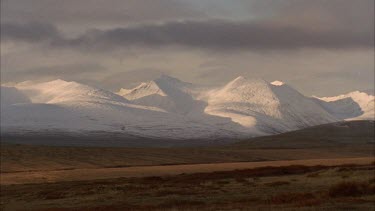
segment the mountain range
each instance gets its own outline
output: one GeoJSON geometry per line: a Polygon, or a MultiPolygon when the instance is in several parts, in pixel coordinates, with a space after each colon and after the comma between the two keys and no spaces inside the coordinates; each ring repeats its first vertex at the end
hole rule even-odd
{"type": "Polygon", "coordinates": [[[132,89],[121,89],[116,93],[72,81],[56,80],[48,82],[36,83],[28,81],[9,86],[1,86],[1,133],[21,133],[51,131],[77,132],[82,133],[100,131],[122,134],[132,137],[175,140],[202,139],[208,140],[223,139],[237,139],[281,133],[322,124],[347,120],[374,120],[374,96],[365,92],[356,91],[335,97],[311,97],[305,96],[290,86],[280,81],[268,82],[261,79],[250,79],[243,77],[239,77],[222,86],[216,87],[209,87],[188,83],[166,75],[163,75],[157,79],[143,83],[132,89]]]}

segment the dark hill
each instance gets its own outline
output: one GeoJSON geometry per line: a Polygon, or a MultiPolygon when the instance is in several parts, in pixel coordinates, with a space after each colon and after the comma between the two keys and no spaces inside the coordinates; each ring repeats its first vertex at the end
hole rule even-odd
{"type": "Polygon", "coordinates": [[[345,145],[374,144],[374,132],[375,126],[374,121],[368,121],[362,120],[360,121],[349,121],[326,124],[307,128],[299,130],[271,136],[258,137],[248,140],[235,143],[234,146],[239,146],[249,148],[301,148],[320,147],[341,146],[345,145]]]}

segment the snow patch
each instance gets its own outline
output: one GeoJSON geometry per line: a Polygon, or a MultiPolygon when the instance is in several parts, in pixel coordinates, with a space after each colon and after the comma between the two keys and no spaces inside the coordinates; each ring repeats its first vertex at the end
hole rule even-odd
{"type": "Polygon", "coordinates": [[[337,96],[329,97],[321,97],[321,98],[313,96],[315,98],[319,100],[318,102],[332,114],[338,118],[342,119],[355,120],[364,120],[368,119],[370,120],[375,119],[375,104],[374,95],[363,92],[358,91],[354,91],[346,94],[337,96]]]}
{"type": "Polygon", "coordinates": [[[276,80],[276,81],[271,82],[271,84],[276,86],[280,86],[284,85],[284,82],[276,80]]]}

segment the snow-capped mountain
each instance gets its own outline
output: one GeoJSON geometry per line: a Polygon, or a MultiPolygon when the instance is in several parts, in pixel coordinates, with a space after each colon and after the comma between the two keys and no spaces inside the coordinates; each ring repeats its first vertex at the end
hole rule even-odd
{"type": "Polygon", "coordinates": [[[30,82],[24,82],[18,84],[14,87],[26,95],[34,103],[61,104],[77,104],[78,101],[84,104],[103,103],[127,103],[129,101],[111,92],[81,84],[73,81],[69,82],[62,80],[58,79],[53,81],[35,84],[30,82]]]}
{"type": "Polygon", "coordinates": [[[283,132],[291,130],[329,122],[337,121],[337,119],[331,115],[320,106],[294,89],[284,84],[280,81],[269,83],[261,79],[247,79],[243,77],[238,77],[223,87],[209,92],[207,98],[208,106],[205,108],[207,113],[214,115],[229,117],[234,121],[246,127],[255,127],[260,128],[264,131],[269,133],[276,132],[283,132]]]}
{"type": "MultiPolygon", "coordinates": [[[[202,138],[227,137],[235,137],[244,135],[240,128],[236,128],[236,124],[224,118],[203,118],[205,121],[198,121],[195,119],[184,117],[176,113],[168,112],[160,108],[135,104],[120,96],[111,92],[92,87],[74,82],[70,82],[59,80],[49,82],[33,84],[29,82],[17,84],[13,89],[18,93],[22,93],[28,97],[29,102],[25,101],[21,103],[8,103],[1,106],[1,124],[2,132],[23,130],[28,131],[57,130],[70,131],[95,131],[118,132],[133,136],[151,138],[185,139],[188,138],[195,139],[202,138]]],[[[2,88],[2,92],[7,92],[10,96],[9,88],[2,88]]]]}
{"type": "Polygon", "coordinates": [[[189,83],[183,82],[175,78],[169,76],[163,75],[161,77],[154,80],[146,83],[142,83],[138,86],[133,89],[129,90],[125,89],[121,89],[118,93],[120,95],[136,104],[158,107],[163,109],[169,112],[177,113],[186,114],[193,110],[195,106],[195,101],[192,97],[192,91],[194,90],[194,86],[189,83]]]}
{"type": "Polygon", "coordinates": [[[340,119],[363,120],[370,120],[375,118],[375,102],[374,95],[371,95],[365,92],[355,91],[346,94],[332,97],[323,97],[321,98],[315,97],[320,100],[318,102],[330,113],[334,116],[340,119]]]}
{"type": "Polygon", "coordinates": [[[373,118],[374,110],[374,96],[359,92],[355,92],[337,97],[323,98],[313,98],[307,97],[280,81],[269,82],[259,79],[247,79],[243,77],[239,77],[220,87],[212,88],[205,88],[164,75],[154,80],[143,83],[132,89],[122,89],[116,93],[74,82],[58,80],[43,83],[23,82],[10,87],[1,87],[1,126],[2,132],[42,131],[50,130],[75,131],[81,132],[88,131],[97,131],[114,132],[138,137],[164,139],[235,139],[278,133],[315,125],[338,121],[349,118],[373,118]]]}

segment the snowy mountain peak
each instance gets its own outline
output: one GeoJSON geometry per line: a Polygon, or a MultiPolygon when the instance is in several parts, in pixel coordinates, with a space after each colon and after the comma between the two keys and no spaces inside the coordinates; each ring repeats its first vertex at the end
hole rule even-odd
{"type": "Polygon", "coordinates": [[[371,95],[364,92],[359,91],[356,91],[337,96],[329,97],[314,97],[318,99],[320,104],[333,115],[341,119],[375,119],[375,99],[374,95],[371,95]]]}
{"type": "Polygon", "coordinates": [[[252,128],[255,125],[260,128],[264,126],[270,130],[287,130],[290,128],[301,127],[327,122],[336,121],[336,119],[327,112],[320,106],[291,87],[284,85],[280,86],[271,84],[262,79],[249,79],[242,77],[238,77],[223,87],[209,92],[208,101],[208,105],[205,110],[212,115],[217,115],[230,118],[234,121],[246,127],[252,128]]]}
{"type": "Polygon", "coordinates": [[[57,80],[53,80],[49,82],[46,83],[62,84],[73,83],[79,84],[77,82],[71,81],[67,81],[60,79],[55,79],[57,80]]]}
{"type": "Polygon", "coordinates": [[[318,98],[324,101],[329,102],[338,100],[350,97],[353,98],[354,98],[360,101],[365,101],[369,99],[373,99],[374,97],[374,95],[371,95],[365,92],[358,91],[354,91],[346,94],[330,97],[324,97],[318,98]]]}
{"type": "MultiPolygon", "coordinates": [[[[79,86],[80,84],[74,81],[66,81],[61,79],[58,79],[54,80],[45,82],[37,83],[30,81],[21,82],[17,84],[16,85],[16,86],[21,88],[24,87],[33,86],[46,87],[51,86],[55,87],[68,86],[79,86]]],[[[83,86],[87,86],[82,84],[81,84],[83,86]]]]}
{"type": "MultiPolygon", "coordinates": [[[[51,81],[39,83],[40,86],[44,86],[47,87],[49,86],[57,88],[58,87],[78,87],[80,86],[83,87],[88,85],[81,84],[77,82],[73,81],[67,81],[60,79],[56,79],[51,81]]],[[[34,85],[36,84],[31,82],[25,83],[21,83],[17,85],[20,86],[29,86],[34,84],[34,85]]]]}
{"type": "Polygon", "coordinates": [[[240,76],[231,81],[226,85],[216,91],[212,97],[223,100],[227,99],[232,102],[242,102],[246,101],[253,100],[261,102],[263,98],[264,99],[273,99],[274,97],[272,90],[269,85],[269,83],[262,79],[250,79],[240,76]]]}
{"type": "Polygon", "coordinates": [[[271,84],[276,86],[280,86],[284,85],[284,82],[276,80],[276,81],[271,82],[271,84]]]}
{"type": "Polygon", "coordinates": [[[238,76],[238,77],[232,80],[233,81],[239,81],[246,80],[246,77],[242,76],[238,76]]]}
{"type": "Polygon", "coordinates": [[[155,81],[151,81],[147,83],[142,83],[138,86],[134,88],[129,90],[127,89],[119,89],[121,90],[117,93],[120,95],[124,97],[129,100],[133,100],[147,96],[155,94],[162,96],[166,96],[166,95],[163,91],[158,85],[155,81]]]}
{"type": "Polygon", "coordinates": [[[248,79],[244,77],[238,77],[231,81],[226,85],[221,88],[209,92],[208,100],[208,105],[205,111],[211,114],[225,117],[229,117],[234,121],[246,127],[252,127],[256,124],[256,120],[249,117],[254,117],[254,114],[259,115],[268,115],[273,117],[280,118],[281,115],[278,110],[279,101],[270,87],[269,83],[261,79],[248,79]]]}
{"type": "Polygon", "coordinates": [[[154,80],[153,80],[158,86],[162,88],[168,89],[170,89],[166,87],[183,88],[188,88],[192,86],[192,84],[190,83],[184,82],[176,78],[172,77],[168,75],[162,74],[160,77],[154,80]]]}
{"type": "Polygon", "coordinates": [[[40,83],[21,83],[16,85],[15,87],[24,93],[30,98],[33,103],[55,103],[74,102],[83,101],[87,102],[94,101],[108,101],[129,102],[121,97],[111,92],[100,89],[72,81],[66,81],[59,79],[51,81],[40,83]]]}
{"type": "Polygon", "coordinates": [[[152,81],[142,83],[136,87],[132,89],[121,89],[117,94],[122,96],[129,100],[134,100],[142,98],[148,96],[152,95],[169,96],[174,96],[179,95],[183,92],[189,92],[193,85],[190,83],[184,82],[176,78],[163,74],[158,78],[152,81]]]}
{"type": "Polygon", "coordinates": [[[257,86],[267,86],[268,83],[264,80],[259,78],[248,78],[241,76],[238,77],[231,81],[225,86],[227,89],[231,89],[244,88],[251,88],[252,86],[256,87],[257,86]]]}

